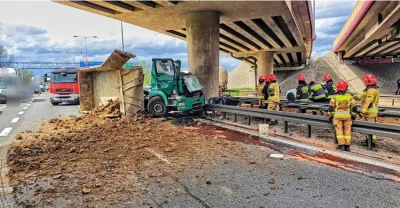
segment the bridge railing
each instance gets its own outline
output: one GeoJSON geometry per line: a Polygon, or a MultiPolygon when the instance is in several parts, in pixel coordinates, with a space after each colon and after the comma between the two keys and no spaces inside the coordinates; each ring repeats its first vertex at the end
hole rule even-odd
{"type": "Polygon", "coordinates": [[[355,22],[358,15],[363,8],[363,5],[369,2],[367,1],[357,1],[357,2],[351,13],[348,18],[346,22],[337,36],[333,44],[333,47],[336,48],[339,43],[339,42],[348,30],[352,24],[356,24],[355,22]]]}

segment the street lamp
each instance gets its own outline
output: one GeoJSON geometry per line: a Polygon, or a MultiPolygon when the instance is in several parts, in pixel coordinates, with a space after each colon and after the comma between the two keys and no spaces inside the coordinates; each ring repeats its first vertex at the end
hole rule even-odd
{"type": "Polygon", "coordinates": [[[73,53],[74,57],[74,64],[75,62],[75,58],[76,54],[81,54],[84,52],[79,52],[69,51],[65,52],[68,53],[73,53]]]}
{"type": "Polygon", "coordinates": [[[79,38],[84,38],[85,39],[85,43],[86,57],[86,63],[88,61],[87,58],[87,50],[86,39],[89,38],[97,38],[97,36],[79,36],[75,35],[72,37],[76,38],[81,37],[79,38]]]}

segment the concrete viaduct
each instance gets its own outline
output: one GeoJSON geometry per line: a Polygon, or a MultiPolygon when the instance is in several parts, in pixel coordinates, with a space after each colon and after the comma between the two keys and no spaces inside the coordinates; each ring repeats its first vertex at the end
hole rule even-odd
{"type": "Polygon", "coordinates": [[[122,21],[187,41],[189,71],[196,75],[204,87],[206,97],[218,96],[218,82],[219,52],[226,54],[257,66],[258,75],[272,74],[274,66],[292,68],[307,65],[311,54],[314,35],[314,24],[310,1],[175,1],[80,1],[52,0],[55,2],[122,21]]]}
{"type": "Polygon", "coordinates": [[[355,6],[347,21],[338,35],[333,45],[333,51],[336,52],[341,60],[354,60],[361,59],[397,57],[400,55],[400,1],[358,1],[355,6]]]}

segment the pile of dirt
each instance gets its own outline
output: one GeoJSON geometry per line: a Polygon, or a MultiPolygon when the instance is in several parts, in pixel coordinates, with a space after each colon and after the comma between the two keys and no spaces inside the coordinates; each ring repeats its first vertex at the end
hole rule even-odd
{"type": "MultiPolygon", "coordinates": [[[[35,132],[27,131],[20,136],[24,139],[16,141],[10,145],[8,153],[9,176],[11,184],[15,188],[14,196],[19,205],[26,207],[52,206],[63,207],[112,207],[116,206],[129,207],[134,200],[139,201],[138,204],[145,203],[140,196],[148,194],[148,187],[153,183],[169,186],[162,178],[178,175],[187,168],[195,168],[200,169],[206,164],[212,166],[214,159],[225,157],[245,159],[247,154],[239,146],[228,142],[220,142],[212,135],[195,132],[173,125],[170,120],[160,118],[156,119],[141,114],[125,118],[108,118],[107,115],[119,115],[119,103],[110,101],[108,105],[95,109],[89,113],[79,117],[63,118],[56,118],[43,123],[35,132]],[[163,166],[171,167],[166,170],[163,166]]],[[[181,122],[197,125],[190,120],[181,122]]]]}
{"type": "MultiPolygon", "coordinates": [[[[255,84],[255,79],[254,70],[252,69],[250,65],[243,62],[238,67],[234,69],[229,73],[228,80],[228,89],[237,88],[254,88],[255,84]]],[[[279,82],[284,80],[289,77],[293,74],[297,72],[293,70],[288,70],[286,71],[275,71],[274,73],[277,77],[277,79],[279,82]]]]}
{"type": "Polygon", "coordinates": [[[254,71],[249,64],[242,62],[239,66],[232,70],[228,75],[228,89],[237,88],[254,88],[255,84],[255,76],[254,71]]]}
{"type": "Polygon", "coordinates": [[[315,60],[311,61],[310,60],[310,64],[304,68],[297,71],[290,76],[286,79],[280,82],[280,86],[282,91],[286,92],[290,89],[296,88],[298,84],[298,75],[304,74],[307,82],[312,81],[318,82],[322,82],[323,75],[329,74],[334,81],[340,80],[339,76],[337,75],[334,69],[340,67],[340,64],[336,56],[333,52],[331,52],[315,60]]]}
{"type": "Polygon", "coordinates": [[[369,74],[374,74],[376,77],[378,82],[378,86],[380,87],[382,93],[389,94],[393,94],[396,92],[397,88],[397,80],[400,79],[399,71],[400,67],[400,63],[393,63],[389,64],[360,64],[348,65],[348,66],[361,80],[364,75],[369,74]]]}

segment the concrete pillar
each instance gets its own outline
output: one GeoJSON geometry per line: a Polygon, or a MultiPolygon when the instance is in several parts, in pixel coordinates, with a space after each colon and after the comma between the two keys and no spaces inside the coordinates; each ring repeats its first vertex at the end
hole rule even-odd
{"type": "Polygon", "coordinates": [[[206,99],[213,97],[218,96],[219,78],[219,32],[220,16],[219,12],[213,11],[199,11],[197,12],[189,13],[186,17],[186,22],[188,58],[188,66],[189,72],[193,73],[197,77],[204,88],[203,89],[206,99]]]}
{"type": "Polygon", "coordinates": [[[258,53],[257,61],[258,75],[259,76],[263,76],[273,74],[274,55],[274,52],[264,51],[262,51],[258,53]]]}

